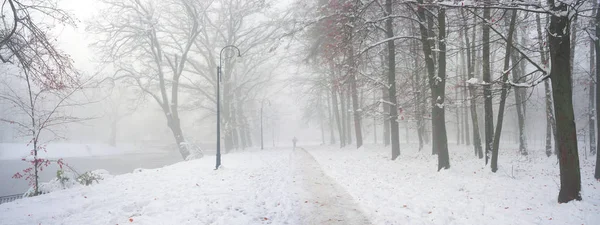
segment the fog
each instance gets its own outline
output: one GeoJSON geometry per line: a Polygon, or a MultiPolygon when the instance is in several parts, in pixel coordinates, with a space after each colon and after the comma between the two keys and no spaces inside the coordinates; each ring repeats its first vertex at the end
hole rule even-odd
{"type": "MultiPolygon", "coordinates": [[[[580,20],[570,20],[563,32],[570,33],[572,58],[560,63],[550,51],[551,38],[565,37],[552,33],[545,6],[516,6],[513,20],[502,4],[494,9],[489,22],[471,9],[484,9],[483,5],[468,2],[466,8],[439,3],[427,14],[412,1],[190,0],[72,0],[47,1],[29,0],[23,3],[6,0],[2,6],[2,25],[0,48],[0,196],[24,193],[37,182],[48,182],[67,166],[79,173],[103,169],[114,175],[130,173],[139,168],[153,169],[188,161],[217,159],[216,171],[222,160],[227,169],[227,160],[264,150],[276,152],[314,147],[315,157],[291,155],[318,165],[336,158],[327,154],[339,149],[346,151],[376,149],[388,155],[375,157],[401,161],[406,149],[418,159],[432,156],[438,163],[438,171],[449,168],[459,150],[467,151],[487,166],[489,157],[493,173],[497,157],[512,157],[509,163],[557,153],[559,147],[576,152],[578,172],[580,160],[594,159],[596,138],[594,109],[598,102],[594,90],[597,80],[594,57],[600,49],[594,49],[591,33],[595,5],[587,1],[578,1],[580,20]],[[566,75],[571,83],[568,89],[554,70],[567,66],[573,68],[566,75]],[[486,22],[494,25],[490,36],[482,35],[486,22]],[[560,141],[575,144],[567,149],[560,141]],[[15,2],[17,10],[8,6],[15,2]],[[566,94],[572,98],[557,98],[566,94]]],[[[317,170],[310,175],[326,176],[317,170]]],[[[469,162],[460,156],[457,163],[469,162]]]]}

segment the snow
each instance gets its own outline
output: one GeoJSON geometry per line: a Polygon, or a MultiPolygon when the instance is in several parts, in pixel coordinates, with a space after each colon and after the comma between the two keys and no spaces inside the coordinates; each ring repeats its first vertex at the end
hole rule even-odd
{"type": "Polygon", "coordinates": [[[201,159],[182,162],[159,169],[145,170],[135,173],[119,175],[92,186],[82,186],[0,205],[0,221],[4,224],[175,224],[261,224],[271,222],[275,224],[296,224],[299,215],[294,215],[292,208],[295,203],[289,197],[292,177],[288,176],[289,154],[269,151],[223,155],[223,169],[214,170],[214,157],[205,157],[201,159]]]}
{"type": "Polygon", "coordinates": [[[339,149],[334,147],[309,149],[327,173],[349,192],[365,210],[365,212],[373,224],[597,224],[600,219],[600,184],[593,177],[595,160],[581,160],[582,190],[583,201],[561,204],[557,203],[559,179],[556,156],[546,157],[542,149],[530,148],[530,156],[522,157],[518,152],[518,146],[503,149],[500,153],[498,173],[491,173],[489,166],[485,167],[482,159],[477,159],[473,154],[472,147],[459,147],[450,145],[451,168],[446,171],[437,172],[437,157],[431,155],[429,146],[419,153],[416,146],[401,145],[401,156],[395,161],[390,161],[389,148],[380,148],[366,147],[361,150],[339,149]]]}
{"type": "Polygon", "coordinates": [[[465,82],[468,84],[472,84],[475,85],[479,83],[479,80],[476,78],[471,78],[465,82]]]}
{"type": "Polygon", "coordinates": [[[249,150],[224,154],[222,169],[214,170],[214,156],[206,156],[200,159],[187,161],[157,169],[136,169],[134,173],[106,177],[99,184],[76,187],[0,205],[0,221],[4,224],[226,224],[470,224],[597,224],[600,218],[600,184],[593,179],[593,160],[582,160],[582,201],[560,204],[556,201],[559,180],[556,157],[546,157],[542,148],[531,148],[528,156],[520,156],[517,147],[506,147],[500,152],[499,171],[494,173],[474,156],[471,147],[450,146],[451,169],[437,172],[437,157],[429,155],[428,146],[420,153],[417,147],[401,144],[401,157],[394,161],[390,160],[389,148],[380,146],[364,146],[357,150],[353,146],[343,149],[333,146],[300,147],[296,149],[249,150]]]}
{"type": "MultiPolygon", "coordinates": [[[[51,143],[38,151],[38,158],[51,159],[55,159],[73,157],[83,157],[104,156],[141,153],[160,152],[158,149],[146,148],[129,144],[130,145],[119,145],[118,147],[102,144],[87,144],[65,143],[51,143]]],[[[30,145],[18,143],[0,143],[0,160],[20,160],[27,157],[32,158],[30,151],[34,148],[30,143],[30,145]]]]}

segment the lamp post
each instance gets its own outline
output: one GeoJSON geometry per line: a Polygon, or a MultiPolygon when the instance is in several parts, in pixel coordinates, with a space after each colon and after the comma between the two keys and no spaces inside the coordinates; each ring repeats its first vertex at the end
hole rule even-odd
{"type": "Polygon", "coordinates": [[[215,170],[217,170],[221,164],[220,140],[220,121],[221,123],[220,116],[220,87],[221,77],[222,59],[222,55],[223,51],[227,48],[233,48],[237,50],[238,52],[238,57],[241,57],[241,54],[240,49],[233,45],[227,45],[220,50],[219,59],[219,65],[217,68],[217,141],[216,148],[217,146],[216,157],[216,165],[215,170]]]}
{"type": "Polygon", "coordinates": [[[260,122],[261,138],[261,150],[265,149],[264,148],[263,139],[263,109],[264,101],[267,100],[267,101],[269,104],[269,105],[271,104],[269,100],[265,99],[264,98],[261,102],[260,118],[260,122]]]}

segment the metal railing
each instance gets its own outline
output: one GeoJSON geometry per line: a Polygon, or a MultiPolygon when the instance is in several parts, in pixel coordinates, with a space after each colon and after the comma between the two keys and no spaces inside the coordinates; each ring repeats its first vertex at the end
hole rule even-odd
{"type": "Polygon", "coordinates": [[[0,199],[0,204],[11,202],[16,200],[19,199],[23,198],[23,195],[25,194],[13,194],[15,195],[1,196],[0,199]]]}

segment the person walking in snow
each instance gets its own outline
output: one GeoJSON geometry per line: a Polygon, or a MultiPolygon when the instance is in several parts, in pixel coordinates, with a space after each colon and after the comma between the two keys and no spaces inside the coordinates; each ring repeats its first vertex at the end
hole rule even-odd
{"type": "Polygon", "coordinates": [[[293,148],[295,151],[297,140],[297,138],[295,137],[292,139],[293,143],[293,148]]]}

